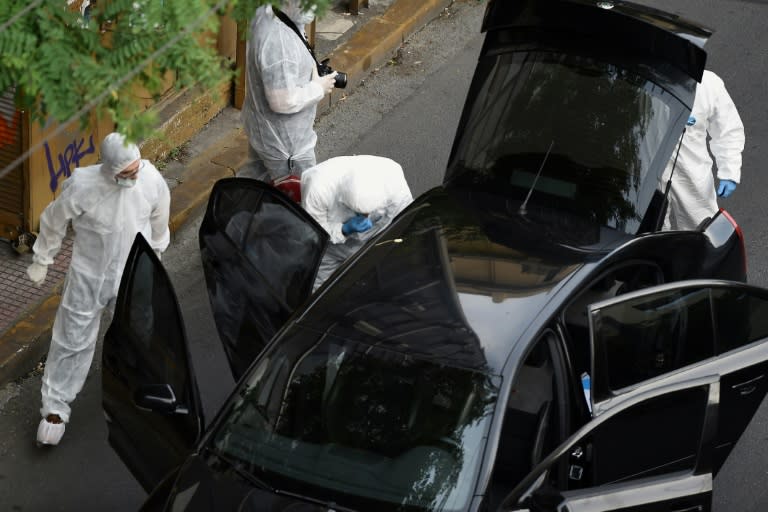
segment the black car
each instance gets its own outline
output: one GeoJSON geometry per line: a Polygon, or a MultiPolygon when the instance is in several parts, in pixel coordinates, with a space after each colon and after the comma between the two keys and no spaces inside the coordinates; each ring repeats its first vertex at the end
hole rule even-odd
{"type": "Polygon", "coordinates": [[[483,28],[487,33],[443,184],[421,196],[312,294],[311,286],[329,236],[300,207],[269,185],[248,179],[222,179],[214,187],[200,233],[200,247],[213,315],[238,386],[206,430],[180,309],[167,274],[147,243],[139,235],[127,262],[114,317],[103,348],[103,404],[112,445],[150,495],[143,510],[333,511],[710,511],[713,479],[768,390],[768,291],[747,285],[743,240],[736,222],[723,210],[688,233],[660,231],[666,205],[664,170],[676,148],[704,68],[706,30],[662,12],[621,2],[569,0],[490,1],[483,28]]]}

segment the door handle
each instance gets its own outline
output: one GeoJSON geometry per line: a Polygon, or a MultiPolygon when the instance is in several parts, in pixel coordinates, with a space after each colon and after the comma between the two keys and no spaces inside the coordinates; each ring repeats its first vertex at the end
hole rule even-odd
{"type": "Polygon", "coordinates": [[[670,512],[701,512],[705,509],[700,505],[695,505],[695,506],[683,508],[681,509],[676,509],[670,512]]]}
{"type": "Polygon", "coordinates": [[[757,389],[765,375],[761,375],[759,376],[744,382],[732,385],[732,389],[736,391],[742,396],[746,396],[752,393],[757,389]]]}

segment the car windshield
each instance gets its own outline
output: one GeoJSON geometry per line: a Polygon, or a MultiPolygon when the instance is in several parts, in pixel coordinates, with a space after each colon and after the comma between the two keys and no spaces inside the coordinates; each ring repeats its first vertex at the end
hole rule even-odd
{"type": "Polygon", "coordinates": [[[464,510],[473,494],[499,384],[498,379],[478,371],[438,364],[400,352],[323,335],[298,327],[270,347],[245,382],[210,441],[217,452],[242,463],[246,469],[273,488],[359,510],[372,511],[443,511],[464,510]]]}
{"type": "Polygon", "coordinates": [[[623,67],[584,56],[543,51],[496,53],[483,59],[478,69],[458,141],[446,177],[446,182],[504,194],[517,210],[542,223],[565,214],[590,226],[611,228],[628,234],[636,234],[676,144],[676,128],[688,110],[678,99],[646,77],[653,74],[646,66],[623,67]]]}

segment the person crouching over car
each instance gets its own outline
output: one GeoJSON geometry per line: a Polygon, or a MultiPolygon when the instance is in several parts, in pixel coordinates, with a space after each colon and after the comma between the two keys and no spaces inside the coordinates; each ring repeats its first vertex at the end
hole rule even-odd
{"type": "Polygon", "coordinates": [[[383,157],[368,155],[331,157],[301,174],[301,189],[302,207],[330,234],[330,243],[322,259],[314,285],[313,292],[350,256],[363,246],[366,241],[385,228],[413,199],[401,166],[393,160],[383,157]]]}

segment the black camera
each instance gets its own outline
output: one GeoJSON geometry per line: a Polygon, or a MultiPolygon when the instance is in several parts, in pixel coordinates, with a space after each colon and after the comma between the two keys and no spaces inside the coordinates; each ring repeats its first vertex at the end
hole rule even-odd
{"type": "MultiPolygon", "coordinates": [[[[321,77],[332,73],[335,71],[329,66],[329,59],[325,59],[317,65],[318,73],[321,77]]],[[[334,87],[344,89],[347,85],[347,74],[343,72],[337,72],[337,74],[335,77],[334,87]]]]}

